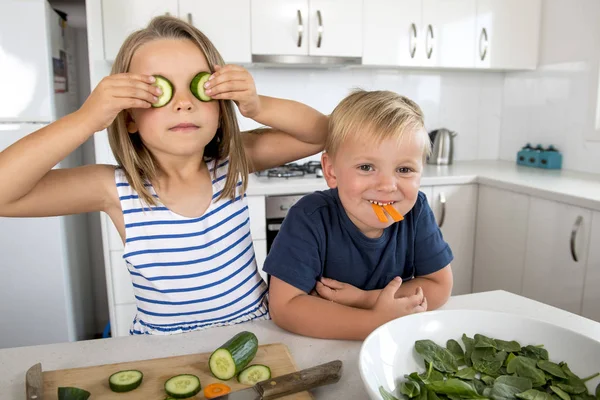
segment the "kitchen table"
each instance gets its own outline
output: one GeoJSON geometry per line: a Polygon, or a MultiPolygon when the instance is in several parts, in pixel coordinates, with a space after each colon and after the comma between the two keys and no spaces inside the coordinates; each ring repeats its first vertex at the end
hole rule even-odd
{"type": "MultiPolygon", "coordinates": [[[[262,344],[280,342],[287,345],[299,368],[305,368],[336,359],[342,360],[344,364],[343,376],[337,384],[315,389],[313,393],[316,399],[367,399],[358,368],[358,359],[361,342],[313,339],[289,333],[279,328],[271,321],[261,321],[168,336],[134,336],[15,348],[0,350],[0,399],[25,399],[24,378],[28,368],[40,361],[44,370],[52,370],[164,357],[187,354],[209,352],[239,331],[248,330],[254,332],[262,344]]],[[[452,297],[442,309],[474,309],[507,312],[532,317],[575,330],[600,342],[600,323],[505,291],[492,291],[452,297]]]]}

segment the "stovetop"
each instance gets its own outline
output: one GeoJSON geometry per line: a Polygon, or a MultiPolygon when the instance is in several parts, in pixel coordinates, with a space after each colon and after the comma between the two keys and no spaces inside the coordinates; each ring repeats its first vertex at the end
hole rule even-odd
{"type": "Polygon", "coordinates": [[[321,163],[317,161],[310,161],[302,164],[294,163],[286,164],[282,166],[254,173],[258,176],[277,179],[290,179],[304,177],[311,177],[322,178],[323,176],[321,163]]]}

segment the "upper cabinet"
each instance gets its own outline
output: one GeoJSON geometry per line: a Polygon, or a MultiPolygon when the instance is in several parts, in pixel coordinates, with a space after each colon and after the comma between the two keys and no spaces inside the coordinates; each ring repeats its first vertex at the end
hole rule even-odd
{"type": "Polygon", "coordinates": [[[262,56],[317,56],[362,57],[362,12],[363,4],[362,0],[294,0],[290,1],[270,0],[252,0],[251,5],[252,35],[252,54],[262,56]]]}
{"type": "Polygon", "coordinates": [[[196,0],[179,0],[179,17],[191,23],[208,37],[220,53],[226,63],[242,64],[251,62],[250,11],[250,0],[222,0],[209,2],[196,0]]]}
{"type": "Polygon", "coordinates": [[[536,69],[538,60],[541,13],[541,0],[477,0],[477,31],[476,66],[480,68],[503,69],[536,69]]]}
{"type": "Polygon", "coordinates": [[[105,60],[114,61],[122,44],[129,34],[146,26],[153,17],[161,15],[178,15],[178,0],[129,0],[125,2],[121,0],[102,0],[102,12],[104,44],[105,60]]]}

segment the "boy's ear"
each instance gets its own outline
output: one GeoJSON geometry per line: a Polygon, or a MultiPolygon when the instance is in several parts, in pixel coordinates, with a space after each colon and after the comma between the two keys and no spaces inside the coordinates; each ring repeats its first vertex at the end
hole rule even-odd
{"type": "Polygon", "coordinates": [[[333,165],[333,160],[330,154],[323,152],[321,157],[321,161],[324,178],[326,181],[329,188],[333,189],[337,187],[337,179],[333,165]]]}
{"type": "Polygon", "coordinates": [[[131,134],[136,133],[139,131],[136,124],[130,111],[126,111],[126,122],[125,120],[127,131],[131,134]]]}

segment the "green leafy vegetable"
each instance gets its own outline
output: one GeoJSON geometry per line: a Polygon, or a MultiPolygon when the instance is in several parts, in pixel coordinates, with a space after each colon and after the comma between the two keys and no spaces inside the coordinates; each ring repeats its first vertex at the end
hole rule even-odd
{"type": "Polygon", "coordinates": [[[450,372],[454,373],[458,371],[458,367],[457,362],[451,352],[430,340],[420,340],[415,342],[415,349],[427,362],[432,363],[434,368],[441,372],[450,372]]]}

